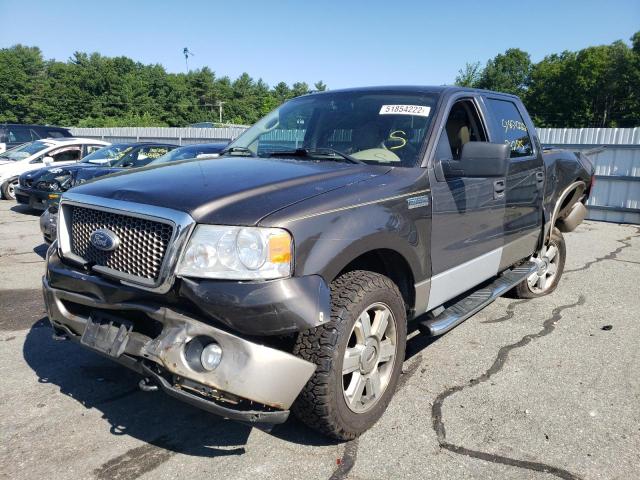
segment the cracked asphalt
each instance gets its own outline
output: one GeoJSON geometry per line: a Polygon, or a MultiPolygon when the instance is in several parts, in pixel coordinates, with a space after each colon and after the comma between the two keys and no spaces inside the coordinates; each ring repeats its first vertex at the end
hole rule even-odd
{"type": "Polygon", "coordinates": [[[576,232],[566,235],[568,259],[559,288],[551,296],[525,301],[502,298],[436,341],[412,333],[399,390],[383,418],[360,439],[342,444],[329,441],[292,420],[267,432],[217,418],[157,393],[139,392],[135,374],[71,343],[52,341],[39,289],[45,249],[39,234],[37,218],[11,203],[0,200],[0,374],[4,382],[0,394],[0,478],[113,479],[225,478],[312,479],[463,478],[486,479],[634,479],[640,475],[640,226],[585,222],[576,232]]]}

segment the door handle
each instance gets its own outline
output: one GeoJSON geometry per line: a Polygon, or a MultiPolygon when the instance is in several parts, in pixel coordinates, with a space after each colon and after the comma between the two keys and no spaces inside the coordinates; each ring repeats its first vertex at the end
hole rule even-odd
{"type": "Polygon", "coordinates": [[[504,197],[505,187],[505,180],[497,180],[495,181],[494,182],[494,199],[500,199],[504,197]]]}
{"type": "Polygon", "coordinates": [[[544,182],[544,178],[545,178],[544,172],[536,172],[536,179],[538,183],[540,183],[544,182]]]}

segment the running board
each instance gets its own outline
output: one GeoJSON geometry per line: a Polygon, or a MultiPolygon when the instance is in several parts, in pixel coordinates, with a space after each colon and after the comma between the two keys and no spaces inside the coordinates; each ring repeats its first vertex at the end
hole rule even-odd
{"type": "Polygon", "coordinates": [[[485,307],[493,301],[527,278],[533,273],[537,271],[537,265],[533,262],[527,262],[519,266],[504,272],[489,284],[477,290],[446,308],[434,317],[419,322],[418,327],[422,333],[431,336],[436,336],[444,334],[485,307]]]}

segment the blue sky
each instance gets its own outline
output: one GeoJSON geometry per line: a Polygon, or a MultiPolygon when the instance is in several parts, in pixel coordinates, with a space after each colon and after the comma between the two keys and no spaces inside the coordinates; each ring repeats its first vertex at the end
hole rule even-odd
{"type": "Polygon", "coordinates": [[[190,68],[210,67],[219,76],[236,77],[245,71],[255,78],[262,78],[268,83],[323,80],[331,88],[388,84],[452,84],[458,70],[467,62],[483,62],[510,47],[518,47],[530,53],[535,62],[547,54],[628,39],[640,26],[640,0],[578,1],[433,1],[348,0],[336,1],[184,1],[179,2],[135,0],[81,1],[0,0],[0,48],[19,43],[41,47],[46,58],[65,60],[75,51],[96,52],[110,56],[124,55],[145,63],[160,63],[170,72],[185,71],[182,49],[186,46],[196,54],[190,61],[190,68]]]}

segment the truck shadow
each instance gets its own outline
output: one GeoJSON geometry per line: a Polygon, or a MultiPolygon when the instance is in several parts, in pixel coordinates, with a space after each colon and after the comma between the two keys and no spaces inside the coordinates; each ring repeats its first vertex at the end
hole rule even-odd
{"type": "Polygon", "coordinates": [[[30,208],[28,205],[21,204],[17,204],[9,208],[13,212],[14,212],[38,217],[42,215],[42,211],[30,208]]]}
{"type": "MultiPolygon", "coordinates": [[[[110,433],[114,435],[128,435],[163,449],[182,454],[204,457],[212,457],[244,454],[249,435],[254,427],[220,418],[173,399],[161,392],[144,393],[138,389],[139,375],[70,341],[55,342],[46,316],[34,324],[27,335],[23,349],[24,358],[38,377],[39,382],[57,385],[62,393],[74,399],[85,408],[99,410],[110,426],[110,433]]],[[[292,418],[284,424],[276,426],[268,433],[284,441],[306,445],[331,445],[336,443],[314,432],[296,420],[292,418]]]]}

